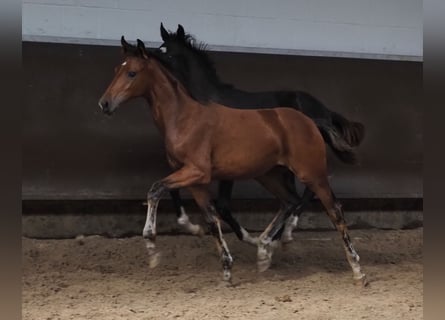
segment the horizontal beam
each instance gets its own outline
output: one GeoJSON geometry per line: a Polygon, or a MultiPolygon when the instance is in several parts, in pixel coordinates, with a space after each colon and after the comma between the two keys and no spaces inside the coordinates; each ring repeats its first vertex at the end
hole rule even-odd
{"type": "MultiPolygon", "coordinates": [[[[233,46],[219,45],[209,45],[208,48],[211,51],[226,52],[252,53],[261,54],[293,55],[298,56],[330,57],[339,58],[362,59],[401,61],[423,62],[423,56],[402,55],[390,54],[337,51],[306,50],[302,49],[288,49],[276,48],[254,47],[233,46]]],[[[98,45],[103,46],[120,46],[120,40],[88,38],[65,37],[32,35],[22,35],[22,41],[29,42],[55,43],[68,44],[98,45]]],[[[161,45],[161,42],[146,41],[145,44],[149,47],[157,47],[161,45]]]]}

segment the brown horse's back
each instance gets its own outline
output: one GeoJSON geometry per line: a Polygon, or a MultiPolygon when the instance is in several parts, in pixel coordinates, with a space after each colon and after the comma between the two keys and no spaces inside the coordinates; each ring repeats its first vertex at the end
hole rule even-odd
{"type": "Polygon", "coordinates": [[[215,104],[207,107],[213,109],[217,114],[217,120],[212,133],[217,138],[213,138],[212,156],[213,164],[212,175],[215,180],[220,176],[229,177],[234,179],[255,177],[265,173],[276,165],[284,165],[290,168],[301,179],[305,179],[312,166],[318,170],[326,166],[325,146],[321,135],[312,120],[300,112],[289,108],[281,108],[254,110],[242,110],[229,108],[215,104]]]}

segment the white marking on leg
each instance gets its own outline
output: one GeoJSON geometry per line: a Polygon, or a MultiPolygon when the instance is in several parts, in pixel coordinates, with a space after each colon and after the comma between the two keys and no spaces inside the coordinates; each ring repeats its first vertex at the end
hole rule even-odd
{"type": "Polygon", "coordinates": [[[142,231],[142,235],[145,239],[151,236],[156,234],[156,214],[154,214],[153,210],[155,206],[152,200],[147,201],[147,216],[145,220],[144,230],[142,231]]]}
{"type": "Polygon", "coordinates": [[[359,263],[353,260],[355,258],[351,257],[347,259],[348,260],[352,269],[353,273],[353,277],[355,280],[359,280],[365,277],[365,273],[364,275],[361,271],[361,267],[359,263]]]}
{"type": "Polygon", "coordinates": [[[152,239],[156,234],[156,211],[158,202],[154,202],[150,199],[147,204],[147,215],[146,220],[143,231],[143,237],[145,241],[146,248],[148,252],[149,260],[149,267],[152,268],[156,267],[160,261],[160,253],[156,251],[156,247],[155,243],[152,239]]]}
{"type": "Polygon", "coordinates": [[[257,246],[258,244],[258,237],[252,237],[245,229],[241,227],[241,232],[243,236],[243,238],[242,240],[252,245],[257,246]]]}
{"type": "Polygon", "coordinates": [[[285,226],[282,237],[281,239],[283,243],[289,242],[293,241],[292,231],[296,228],[299,218],[298,216],[290,216],[287,220],[285,226]]]}
{"type": "Polygon", "coordinates": [[[346,253],[347,259],[350,265],[353,272],[353,279],[356,280],[361,280],[363,286],[367,285],[366,275],[361,272],[361,267],[359,263],[360,258],[352,246],[352,244],[349,244],[349,246],[344,246],[345,251],[346,253]]]}
{"type": "Polygon", "coordinates": [[[218,234],[222,252],[223,272],[223,280],[226,281],[230,281],[231,279],[231,268],[233,264],[233,258],[230,254],[227,244],[224,239],[221,227],[220,222],[218,219],[214,219],[216,220],[216,225],[218,229],[218,234]]]}
{"type": "Polygon", "coordinates": [[[355,262],[357,262],[358,263],[360,259],[359,255],[357,253],[352,245],[352,244],[349,240],[348,244],[350,253],[355,262]]]}
{"type": "Polygon", "coordinates": [[[200,225],[191,223],[189,217],[186,213],[185,209],[181,206],[180,208],[181,214],[179,218],[177,220],[178,224],[180,225],[189,232],[194,235],[199,235],[204,234],[202,227],[200,225]]]}

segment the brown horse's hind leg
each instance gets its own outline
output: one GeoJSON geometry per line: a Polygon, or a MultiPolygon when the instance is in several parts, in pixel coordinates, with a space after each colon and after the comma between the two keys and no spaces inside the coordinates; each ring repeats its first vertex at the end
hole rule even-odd
{"type": "Polygon", "coordinates": [[[226,282],[231,280],[231,270],[233,262],[233,258],[230,254],[228,247],[224,239],[223,234],[221,228],[221,224],[214,206],[211,202],[209,190],[206,186],[194,186],[189,188],[196,202],[203,212],[205,219],[209,226],[210,231],[215,238],[217,247],[219,252],[220,252],[223,269],[223,278],[226,282]]]}
{"type": "Polygon", "coordinates": [[[347,259],[353,271],[353,277],[356,283],[366,286],[368,283],[365,274],[361,273],[361,268],[359,262],[359,256],[353,247],[352,242],[348,234],[348,229],[345,222],[341,204],[335,200],[335,197],[330,187],[326,176],[315,183],[311,183],[309,187],[313,190],[320,200],[325,208],[328,215],[336,228],[340,232],[343,242],[343,244],[347,259]]]}

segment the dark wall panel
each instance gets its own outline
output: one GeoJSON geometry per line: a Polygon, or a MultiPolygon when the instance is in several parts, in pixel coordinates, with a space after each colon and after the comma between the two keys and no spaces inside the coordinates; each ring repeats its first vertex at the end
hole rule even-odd
{"type": "MultiPolygon", "coordinates": [[[[121,60],[119,47],[28,43],[23,45],[23,62],[25,77],[25,107],[23,111],[23,199],[143,199],[151,183],[170,172],[165,160],[162,141],[152,121],[148,105],[141,99],[124,104],[111,118],[102,114],[96,103],[112,78],[114,68],[121,60]]],[[[335,110],[350,118],[361,121],[366,125],[367,137],[358,151],[362,165],[355,167],[347,166],[330,157],[333,188],[339,197],[421,197],[423,193],[422,184],[422,67],[421,63],[248,54],[213,52],[211,55],[222,78],[246,90],[279,89],[298,89],[308,91],[335,110]]],[[[235,189],[235,198],[270,197],[267,193],[254,182],[239,182],[235,189]]]]}

